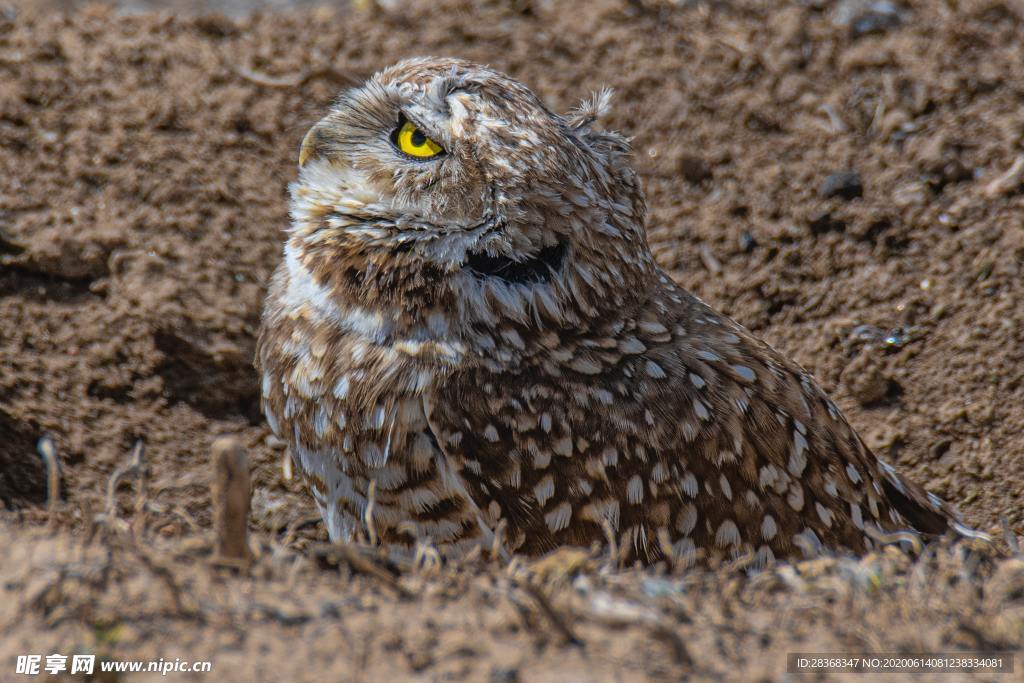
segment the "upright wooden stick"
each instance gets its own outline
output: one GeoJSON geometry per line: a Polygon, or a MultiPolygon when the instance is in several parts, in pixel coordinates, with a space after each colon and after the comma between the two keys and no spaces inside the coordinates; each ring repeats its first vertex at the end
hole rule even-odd
{"type": "Polygon", "coordinates": [[[245,565],[250,561],[251,555],[247,540],[247,521],[250,508],[251,482],[247,455],[245,450],[235,437],[219,437],[212,445],[212,467],[211,498],[213,509],[213,524],[216,536],[215,561],[233,565],[245,565]]]}

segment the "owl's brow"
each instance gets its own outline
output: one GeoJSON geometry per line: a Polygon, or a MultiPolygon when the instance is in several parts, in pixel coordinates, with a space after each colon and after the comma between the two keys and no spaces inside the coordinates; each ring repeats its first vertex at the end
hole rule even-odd
{"type": "Polygon", "coordinates": [[[473,95],[479,94],[480,88],[480,84],[474,81],[466,74],[459,74],[453,69],[447,75],[436,80],[431,89],[437,98],[442,104],[446,112],[450,113],[450,106],[448,100],[450,96],[458,92],[463,92],[473,95]]]}
{"type": "Polygon", "coordinates": [[[464,79],[449,75],[432,80],[421,92],[430,109],[443,116],[452,116],[452,109],[447,98],[454,92],[461,90],[468,90],[464,79]]]}
{"type": "Polygon", "coordinates": [[[409,107],[400,107],[398,111],[400,121],[404,119],[431,136],[436,136],[438,132],[436,125],[430,125],[430,123],[425,123],[422,118],[409,113],[409,107]]]}

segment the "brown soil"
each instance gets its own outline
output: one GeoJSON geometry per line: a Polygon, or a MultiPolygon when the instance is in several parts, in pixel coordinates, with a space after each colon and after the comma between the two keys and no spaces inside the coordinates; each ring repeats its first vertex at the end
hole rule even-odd
{"type": "Polygon", "coordinates": [[[1008,0],[913,1],[891,14],[858,1],[676,3],[659,0],[598,0],[582,3],[445,1],[381,3],[242,18],[123,15],[94,6],[69,14],[0,8],[0,509],[0,681],[14,678],[14,654],[88,651],[115,658],[213,659],[215,680],[492,680],[781,679],[787,652],[1021,649],[1024,644],[1024,561],[937,547],[916,562],[894,549],[862,561],[825,557],[751,576],[731,566],[667,579],[649,572],[610,572],[595,559],[570,573],[474,560],[435,571],[393,568],[397,575],[326,557],[308,498],[282,474],[282,450],[260,421],[251,358],[262,295],[279,253],[298,141],[340,88],[403,56],[439,53],[487,62],[522,79],[559,111],[605,84],[618,92],[607,125],[635,136],[636,159],[651,203],[650,240],[658,258],[683,284],[813,370],[875,450],[960,507],[969,523],[1002,535],[1000,520],[1024,534],[1024,191],[1014,165],[1024,152],[1024,14],[1008,0]],[[209,444],[223,432],[239,436],[253,463],[253,544],[261,553],[248,573],[209,566],[209,444]],[[123,485],[108,510],[108,481],[140,440],[145,446],[144,494],[123,485]],[[44,433],[55,439],[61,463],[61,500],[46,504],[46,475],[33,446],[44,433]]]}

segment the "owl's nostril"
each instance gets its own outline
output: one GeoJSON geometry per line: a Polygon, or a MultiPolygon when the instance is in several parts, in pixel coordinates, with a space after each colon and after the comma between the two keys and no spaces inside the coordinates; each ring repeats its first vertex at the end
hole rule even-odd
{"type": "Polygon", "coordinates": [[[495,277],[513,284],[531,284],[549,282],[554,274],[560,270],[563,264],[566,250],[564,244],[558,244],[543,248],[534,255],[524,260],[518,261],[505,256],[498,257],[480,253],[472,253],[467,260],[465,266],[479,278],[495,277]]]}

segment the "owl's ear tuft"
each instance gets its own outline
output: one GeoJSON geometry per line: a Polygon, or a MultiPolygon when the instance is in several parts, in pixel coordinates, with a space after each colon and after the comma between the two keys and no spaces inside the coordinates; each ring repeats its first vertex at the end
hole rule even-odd
{"type": "Polygon", "coordinates": [[[583,100],[578,107],[570,112],[565,119],[570,131],[593,151],[610,162],[630,154],[630,144],[628,139],[615,132],[606,130],[594,130],[593,124],[608,113],[614,92],[611,88],[605,87],[583,100]]]}
{"type": "Polygon", "coordinates": [[[590,97],[582,100],[578,106],[567,115],[567,123],[573,130],[586,130],[595,122],[607,114],[614,91],[608,87],[604,87],[599,91],[592,93],[590,97]]]}

